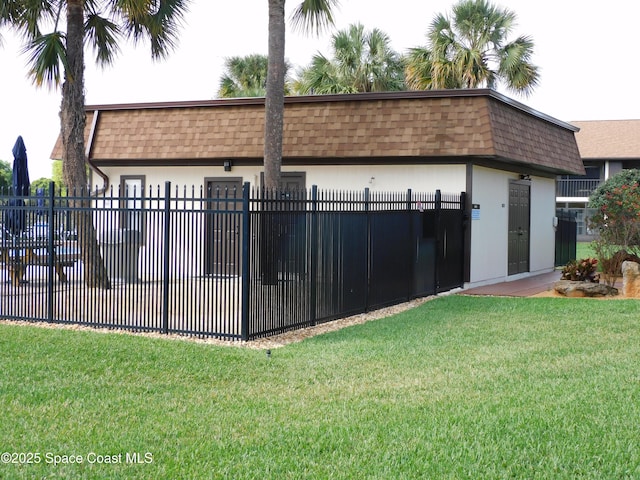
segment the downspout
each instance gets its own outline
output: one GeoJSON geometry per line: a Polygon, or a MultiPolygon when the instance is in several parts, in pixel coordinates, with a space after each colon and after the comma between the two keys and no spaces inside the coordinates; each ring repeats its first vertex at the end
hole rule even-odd
{"type": "Polygon", "coordinates": [[[97,196],[103,194],[108,188],[110,184],[109,177],[94,164],[91,159],[90,156],[96,132],[98,122],[99,114],[99,110],[94,110],[93,115],[91,127],[87,143],[85,150],[85,156],[89,167],[101,177],[103,181],[103,187],[99,189],[92,193],[91,195],[97,196]]]}

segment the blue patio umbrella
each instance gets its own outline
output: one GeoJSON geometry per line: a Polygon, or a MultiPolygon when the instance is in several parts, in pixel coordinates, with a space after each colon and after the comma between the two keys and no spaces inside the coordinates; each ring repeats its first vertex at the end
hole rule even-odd
{"type": "Polygon", "coordinates": [[[8,203],[8,207],[17,207],[5,210],[4,220],[5,228],[14,235],[18,235],[24,231],[26,224],[26,213],[24,209],[25,204],[23,198],[29,196],[30,184],[28,170],[26,148],[22,137],[19,135],[13,149],[14,158],[12,174],[12,196],[8,203]]]}

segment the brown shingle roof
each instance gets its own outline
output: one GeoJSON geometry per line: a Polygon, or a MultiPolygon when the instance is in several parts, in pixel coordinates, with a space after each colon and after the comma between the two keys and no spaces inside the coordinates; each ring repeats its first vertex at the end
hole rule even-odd
{"type": "Polygon", "coordinates": [[[497,156],[503,159],[529,163],[547,168],[558,170],[564,170],[573,169],[573,173],[584,174],[583,163],[579,154],[574,131],[564,128],[560,128],[552,123],[534,118],[523,117],[522,112],[501,103],[492,99],[490,103],[490,109],[494,134],[494,143],[497,156]]]}
{"type": "MultiPolygon", "coordinates": [[[[475,158],[529,166],[552,173],[582,173],[582,162],[579,156],[572,126],[541,114],[490,90],[451,90],[444,91],[291,97],[286,98],[283,155],[285,162],[308,161],[331,163],[365,162],[369,158],[391,162],[436,162],[475,158]]],[[[261,162],[263,151],[264,99],[233,99],[207,101],[157,104],[88,106],[87,112],[100,112],[96,132],[91,144],[90,158],[97,164],[146,162],[160,165],[169,161],[188,164],[190,160],[230,159],[261,162]]],[[[61,149],[58,144],[52,157],[61,157],[61,149]]],[[[88,141],[91,121],[89,117],[87,131],[88,141]]]]}
{"type": "Polygon", "coordinates": [[[640,159],[640,120],[602,120],[600,121],[577,121],[571,123],[580,128],[576,136],[580,153],[583,159],[640,159]]]}

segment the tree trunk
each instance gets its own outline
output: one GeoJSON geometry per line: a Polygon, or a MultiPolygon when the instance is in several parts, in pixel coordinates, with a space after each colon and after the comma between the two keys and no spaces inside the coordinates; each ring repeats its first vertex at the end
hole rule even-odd
{"type": "Polygon", "coordinates": [[[70,195],[82,196],[82,200],[74,200],[73,204],[78,235],[78,240],[83,262],[85,283],[91,287],[110,288],[110,282],[99,249],[91,212],[88,208],[91,204],[87,184],[84,133],[86,120],[84,94],[84,0],[67,0],[67,23],[66,54],[67,62],[62,90],[61,119],[61,136],[64,148],[63,177],[70,190],[70,195]]]}
{"type": "Polygon", "coordinates": [[[265,176],[265,188],[272,190],[280,188],[281,173],[283,133],[284,101],[285,51],[285,0],[269,0],[268,56],[268,65],[266,91],[265,106],[264,162],[265,176]]]}

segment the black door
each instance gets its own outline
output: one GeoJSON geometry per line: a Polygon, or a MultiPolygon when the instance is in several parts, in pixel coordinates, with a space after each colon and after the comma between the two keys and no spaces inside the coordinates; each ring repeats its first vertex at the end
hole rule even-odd
{"type": "MultiPolygon", "coordinates": [[[[260,252],[262,276],[264,284],[275,284],[280,280],[292,280],[301,276],[306,270],[305,244],[306,236],[306,195],[305,186],[306,176],[305,172],[281,172],[281,189],[273,196],[274,192],[265,192],[265,200],[264,211],[261,216],[260,252]]],[[[261,173],[261,180],[264,187],[264,173],[261,173]]]]}
{"type": "Polygon", "coordinates": [[[284,198],[292,202],[283,214],[279,223],[281,235],[280,252],[281,266],[280,264],[281,275],[290,278],[298,278],[306,272],[305,244],[306,240],[306,209],[305,172],[283,172],[281,178],[284,198]]]}
{"type": "Polygon", "coordinates": [[[207,200],[205,220],[205,273],[209,275],[224,276],[235,276],[240,274],[241,268],[241,257],[240,252],[242,217],[242,179],[207,179],[207,200]]]}
{"type": "Polygon", "coordinates": [[[510,182],[509,201],[508,252],[508,275],[512,275],[529,271],[529,251],[530,237],[529,233],[530,223],[530,182],[510,182]]]}

